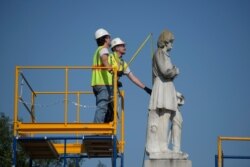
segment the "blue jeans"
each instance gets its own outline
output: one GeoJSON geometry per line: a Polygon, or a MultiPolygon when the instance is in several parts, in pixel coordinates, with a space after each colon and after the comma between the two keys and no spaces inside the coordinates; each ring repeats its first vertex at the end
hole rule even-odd
{"type": "Polygon", "coordinates": [[[95,93],[96,101],[96,110],[94,120],[95,123],[103,123],[105,119],[106,113],[107,115],[108,107],[109,103],[111,103],[111,97],[113,94],[113,87],[111,86],[94,86],[93,89],[94,95],[95,93]]]}

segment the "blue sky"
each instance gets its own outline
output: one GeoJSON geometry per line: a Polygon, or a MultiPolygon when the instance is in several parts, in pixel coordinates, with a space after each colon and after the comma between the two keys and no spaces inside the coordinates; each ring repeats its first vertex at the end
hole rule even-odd
{"type": "MultiPolygon", "coordinates": [[[[186,96],[186,102],[182,109],[184,119],[182,144],[183,150],[189,154],[194,167],[209,167],[214,166],[214,156],[217,152],[217,136],[250,136],[249,116],[250,72],[250,61],[249,57],[250,49],[250,2],[246,0],[192,0],[186,1],[174,0],[117,1],[113,0],[107,1],[87,0],[83,1],[77,0],[71,1],[61,0],[46,1],[34,0],[1,0],[0,5],[0,82],[1,99],[0,104],[0,111],[12,117],[13,113],[14,71],[16,65],[83,65],[90,66],[92,62],[92,56],[96,47],[94,32],[101,27],[107,29],[113,37],[121,37],[127,44],[127,53],[123,58],[128,61],[149,33],[153,33],[154,42],[155,46],[159,34],[165,28],[171,29],[175,36],[174,48],[171,53],[173,64],[180,68],[180,75],[175,81],[176,88],[186,96]]],[[[137,167],[142,165],[147,118],[147,111],[149,96],[124,77],[122,80],[126,94],[126,133],[125,166],[137,167]]],[[[151,47],[148,42],[131,65],[131,69],[136,76],[149,87],[151,87],[151,64],[150,51],[151,47]]],[[[223,145],[225,154],[250,155],[250,143],[227,142],[223,145]]],[[[244,167],[249,166],[250,160],[225,160],[227,167],[239,166],[244,167]]],[[[80,84],[76,79],[73,84],[80,84]]],[[[92,162],[92,167],[99,162],[92,162]]],[[[48,82],[42,82],[41,87],[48,82]]],[[[49,115],[53,118],[53,112],[49,115]]]]}

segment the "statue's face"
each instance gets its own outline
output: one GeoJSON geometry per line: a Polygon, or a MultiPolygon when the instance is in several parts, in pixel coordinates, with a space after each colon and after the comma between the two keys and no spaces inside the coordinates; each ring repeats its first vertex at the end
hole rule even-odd
{"type": "Polygon", "coordinates": [[[168,52],[169,51],[172,49],[173,45],[173,40],[169,40],[171,41],[166,42],[166,46],[168,52]]]}

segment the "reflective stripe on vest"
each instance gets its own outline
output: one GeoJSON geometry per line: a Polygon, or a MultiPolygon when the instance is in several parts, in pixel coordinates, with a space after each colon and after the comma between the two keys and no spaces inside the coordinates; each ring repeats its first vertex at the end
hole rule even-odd
{"type": "MultiPolygon", "coordinates": [[[[109,70],[103,69],[92,69],[92,75],[91,86],[102,85],[112,85],[112,74],[107,71],[109,70]]],[[[102,64],[100,56],[100,51],[103,47],[104,46],[99,46],[101,47],[98,47],[94,55],[93,60],[93,67],[105,67],[102,64]]]]}

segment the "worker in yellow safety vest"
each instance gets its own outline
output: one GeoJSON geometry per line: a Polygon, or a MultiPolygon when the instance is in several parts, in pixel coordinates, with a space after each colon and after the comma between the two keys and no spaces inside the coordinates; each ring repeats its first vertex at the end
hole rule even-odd
{"type": "MultiPolygon", "coordinates": [[[[147,87],[133,74],[128,66],[128,65],[122,58],[122,57],[126,52],[125,42],[123,41],[119,38],[116,38],[111,41],[111,49],[113,53],[109,55],[108,60],[109,64],[111,64],[113,68],[114,68],[118,69],[117,73],[118,77],[117,86],[118,84],[118,88],[122,86],[122,84],[119,80],[123,75],[125,75],[135,84],[139,87],[143,89],[149,94],[151,94],[151,89],[147,87]]],[[[113,107],[114,109],[113,101],[111,100],[108,104],[108,109],[106,113],[104,122],[109,122],[113,121],[114,113],[113,107]]]]}
{"type": "MultiPolygon", "coordinates": [[[[119,38],[114,38],[111,42],[111,49],[113,53],[109,56],[109,62],[113,65],[111,66],[115,67],[115,65],[118,70],[118,76],[121,77],[122,75],[126,75],[134,84],[143,89],[150,95],[152,90],[144,85],[131,71],[128,65],[122,58],[122,56],[126,53],[126,49],[125,42],[123,41],[119,38]]],[[[122,85],[117,85],[120,86],[122,85]]]]}
{"type": "Polygon", "coordinates": [[[106,29],[100,28],[95,33],[95,37],[98,47],[95,52],[93,58],[93,66],[91,84],[94,93],[96,98],[96,110],[94,120],[95,123],[101,123],[105,122],[106,112],[107,114],[108,106],[112,100],[111,98],[113,90],[112,82],[112,67],[110,63],[109,62],[109,48],[111,43],[111,39],[110,35],[106,29]],[[107,69],[95,69],[95,67],[107,67],[107,69]]]}

